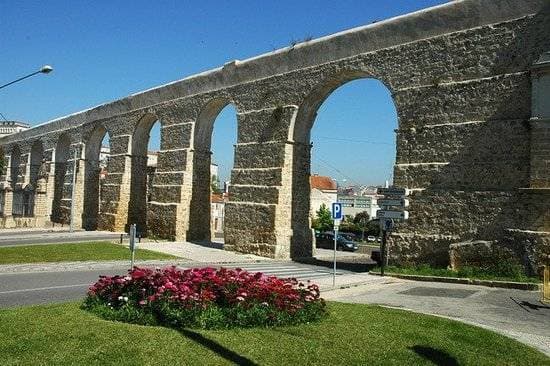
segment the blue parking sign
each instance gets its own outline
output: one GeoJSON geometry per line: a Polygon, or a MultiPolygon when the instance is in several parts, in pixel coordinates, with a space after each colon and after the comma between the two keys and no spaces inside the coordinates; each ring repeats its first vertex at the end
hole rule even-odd
{"type": "Polygon", "coordinates": [[[342,220],[343,216],[342,205],[341,203],[332,203],[332,216],[333,220],[342,220]]]}

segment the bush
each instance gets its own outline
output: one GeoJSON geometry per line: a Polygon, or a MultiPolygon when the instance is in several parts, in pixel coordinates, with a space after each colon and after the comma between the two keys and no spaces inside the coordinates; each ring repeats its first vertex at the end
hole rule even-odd
{"type": "Polygon", "coordinates": [[[83,305],[84,308],[106,319],[146,325],[164,325],[178,328],[189,327],[212,329],[219,328],[290,325],[319,320],[326,315],[325,301],[320,297],[319,287],[314,284],[304,284],[294,279],[283,279],[258,273],[253,274],[240,269],[231,270],[227,269],[199,268],[181,271],[173,267],[155,270],[135,267],[127,276],[102,276],[89,290],[83,305]]]}

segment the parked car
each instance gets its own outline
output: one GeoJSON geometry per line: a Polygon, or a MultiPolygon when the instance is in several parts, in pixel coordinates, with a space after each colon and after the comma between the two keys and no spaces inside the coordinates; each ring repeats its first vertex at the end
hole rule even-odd
{"type": "MultiPolygon", "coordinates": [[[[316,234],[316,248],[333,249],[334,247],[334,234],[331,232],[322,233],[316,234]]],[[[354,252],[354,251],[358,250],[358,246],[356,242],[348,239],[343,235],[339,234],[337,238],[337,250],[350,251],[354,252]]]]}
{"type": "Polygon", "coordinates": [[[376,240],[375,236],[370,235],[368,236],[367,237],[367,241],[370,242],[375,242],[376,240]]]}

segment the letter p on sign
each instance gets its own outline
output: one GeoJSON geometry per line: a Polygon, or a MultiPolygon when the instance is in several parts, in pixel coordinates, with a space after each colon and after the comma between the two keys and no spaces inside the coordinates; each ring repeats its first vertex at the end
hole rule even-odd
{"type": "Polygon", "coordinates": [[[342,204],[340,203],[333,203],[332,206],[332,216],[333,220],[342,220],[343,213],[342,210],[342,204]]]}

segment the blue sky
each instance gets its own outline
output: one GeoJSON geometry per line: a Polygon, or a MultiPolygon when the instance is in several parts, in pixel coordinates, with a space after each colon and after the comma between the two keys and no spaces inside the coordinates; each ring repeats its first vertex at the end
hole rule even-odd
{"type": "MultiPolygon", "coordinates": [[[[251,0],[153,1],[0,1],[0,43],[3,53],[0,63],[0,85],[36,70],[44,64],[51,64],[55,71],[48,75],[38,75],[0,91],[0,112],[8,119],[28,122],[33,125],[122,97],[222,65],[229,60],[246,58],[287,46],[294,40],[322,36],[446,2],[439,0],[401,0],[383,1],[353,0],[325,1],[251,0]]],[[[389,174],[393,163],[396,120],[390,95],[376,81],[360,80],[345,85],[333,93],[321,108],[312,134],[313,150],[312,172],[334,176],[341,183],[381,183],[389,174]]],[[[216,120],[213,144],[214,160],[220,164],[221,178],[227,178],[230,167],[233,145],[236,141],[235,113],[228,107],[216,120]]],[[[153,133],[153,140],[158,141],[158,133],[153,133]]]]}

